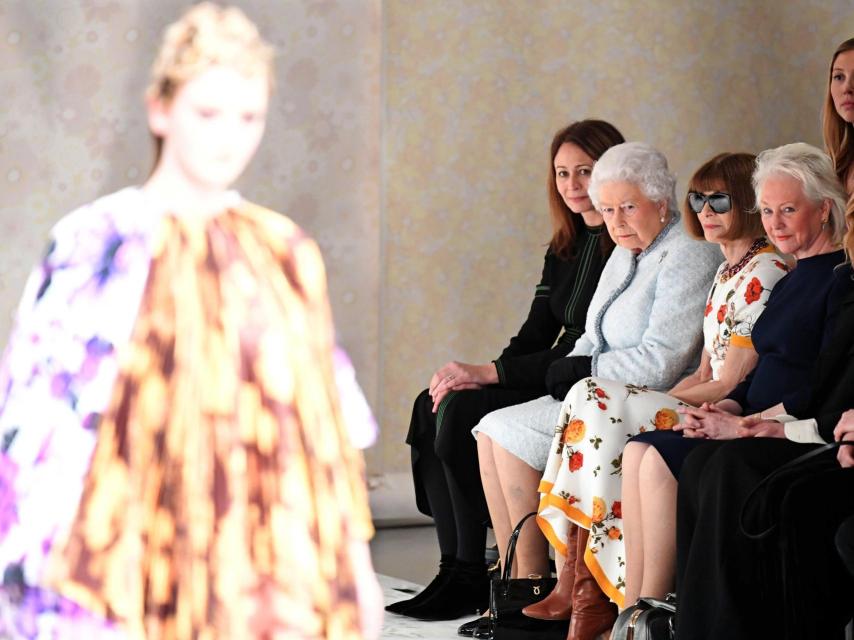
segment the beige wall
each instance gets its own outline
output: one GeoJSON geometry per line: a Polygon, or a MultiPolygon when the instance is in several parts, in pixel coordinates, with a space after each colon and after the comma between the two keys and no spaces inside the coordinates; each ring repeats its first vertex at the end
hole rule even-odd
{"type": "MultiPolygon", "coordinates": [[[[350,352],[384,431],[380,443],[368,456],[372,473],[406,472],[409,452],[402,443],[412,401],[436,367],[451,358],[482,362],[495,357],[522,320],[537,279],[549,230],[544,193],[547,145],[554,130],[573,119],[596,116],[612,120],[628,138],[650,141],[667,153],[683,187],[692,170],[709,155],[726,149],[753,151],[799,139],[819,144],[819,117],[828,55],[837,42],[854,35],[854,10],[849,0],[721,2],[524,0],[245,0],[238,2],[278,47],[277,90],[265,142],[240,188],[249,198],[291,215],[321,242],[328,265],[332,300],[341,339],[350,352]]],[[[122,185],[143,180],[151,160],[140,97],[160,28],[187,4],[178,0],[0,0],[0,336],[6,336],[25,275],[40,253],[48,227],[69,209],[122,185]]]]}
{"type": "MultiPolygon", "coordinates": [[[[150,167],[150,149],[142,101],[148,70],[164,25],[177,17],[188,2],[177,0],[0,0],[0,265],[0,340],[5,341],[26,274],[43,249],[48,228],[68,210],[124,185],[143,181],[150,167]]],[[[248,198],[289,215],[318,239],[325,256],[340,339],[348,348],[369,396],[375,405],[378,375],[379,221],[380,0],[332,1],[244,0],[237,2],[277,47],[276,76],[277,86],[264,143],[239,188],[248,198]]]]}
{"type": "Polygon", "coordinates": [[[538,276],[548,229],[544,182],[550,137],[557,128],[575,119],[594,116],[611,120],[630,139],[645,140],[665,151],[679,177],[680,194],[691,172],[712,154],[726,150],[758,150],[797,140],[820,144],[820,111],[829,57],[838,42],[854,35],[854,5],[848,0],[786,2],[777,0],[732,1],[670,0],[580,2],[553,0],[502,2],[491,0],[445,0],[441,2],[384,2],[384,119],[383,123],[384,239],[381,327],[381,413],[384,429],[381,460],[387,470],[407,470],[409,452],[400,445],[407,428],[412,401],[436,367],[452,357],[480,363],[496,357],[525,316],[538,276]]]}

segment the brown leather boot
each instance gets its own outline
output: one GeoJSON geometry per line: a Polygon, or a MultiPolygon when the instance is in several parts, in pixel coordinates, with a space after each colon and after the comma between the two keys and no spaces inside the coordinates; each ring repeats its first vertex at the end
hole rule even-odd
{"type": "Polygon", "coordinates": [[[575,578],[575,570],[577,546],[576,540],[578,528],[575,524],[570,524],[567,541],[567,556],[556,585],[552,592],[539,602],[529,605],[522,609],[522,613],[529,617],[542,620],[569,620],[572,612],[572,597],[575,578]]]}
{"type": "Polygon", "coordinates": [[[602,591],[584,561],[585,554],[589,531],[585,529],[579,528],[577,539],[576,564],[576,572],[573,596],[572,615],[567,640],[593,640],[603,633],[607,632],[612,628],[617,616],[617,608],[602,591]]]}

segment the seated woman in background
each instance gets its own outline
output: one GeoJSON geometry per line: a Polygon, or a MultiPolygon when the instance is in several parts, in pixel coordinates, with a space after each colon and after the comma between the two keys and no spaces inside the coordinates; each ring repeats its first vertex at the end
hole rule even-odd
{"type": "Polygon", "coordinates": [[[848,194],[854,194],[854,38],[845,41],[838,46],[832,57],[823,113],[823,136],[825,147],[833,162],[837,176],[848,194]]]}
{"type": "Polygon", "coordinates": [[[609,148],[624,141],[622,135],[611,124],[598,120],[583,120],[558,131],[551,144],[548,189],[553,232],[529,314],[519,332],[495,361],[481,366],[452,361],[435,372],[428,387],[415,400],[407,441],[412,450],[412,470],[419,510],[435,519],[441,557],[438,576],[416,597],[389,605],[387,611],[424,619],[453,619],[469,613],[478,613],[487,607],[489,587],[484,560],[486,527],[489,518],[478,473],[476,448],[470,429],[489,411],[529,400],[545,393],[545,374],[550,362],[569,353],[582,331],[587,308],[606,259],[613,245],[588,197],[587,186],[594,163],[609,148]]]}
{"type": "MultiPolygon", "coordinates": [[[[767,241],[761,218],[754,210],[756,198],[751,183],[755,157],[740,154],[718,156],[702,167],[692,179],[685,207],[695,214],[689,218],[694,232],[701,230],[709,241],[718,240],[727,259],[720,267],[708,298],[704,313],[705,348],[700,368],[669,391],[672,398],[652,393],[633,394],[626,399],[626,406],[646,407],[647,415],[619,414],[629,430],[642,423],[641,431],[672,428],[678,421],[677,409],[684,404],[695,406],[720,400],[733,390],[755,366],[758,356],[753,347],[751,334],[775,285],[789,270],[783,259],[767,241]],[[720,191],[731,196],[733,208],[727,212],[720,201],[720,191]]],[[[640,435],[625,446],[622,458],[622,491],[620,496],[623,541],[605,540],[605,546],[625,547],[625,594],[624,604],[634,603],[640,595],[662,598],[673,589],[675,570],[675,517],[676,481],[655,448],[644,443],[648,435],[640,435]]],[[[603,557],[600,552],[595,557],[601,566],[603,557]]]]}
{"type": "MultiPolygon", "coordinates": [[[[737,456],[726,456],[727,464],[710,471],[703,468],[716,451],[737,451],[758,445],[743,442],[747,436],[764,436],[754,443],[771,442],[770,436],[783,436],[783,425],[762,420],[780,414],[805,416],[811,395],[819,392],[813,370],[821,349],[827,342],[844,296],[852,283],[839,266],[846,257],[838,247],[845,230],[843,207],[845,195],[837,180],[828,156],[810,145],[796,143],[763,152],[758,158],[754,179],[758,204],[769,238],[782,250],[798,259],[796,266],[773,289],[763,314],[753,329],[753,344],[759,356],[756,368],[725,400],[697,408],[680,408],[683,419],[674,432],[645,434],[643,439],[658,450],[662,462],[678,481],[677,554],[680,638],[747,637],[775,637],[766,615],[757,614],[757,589],[743,590],[752,561],[750,557],[760,545],[737,544],[737,517],[744,497],[757,480],[753,473],[740,473],[732,462],[737,456]],[[730,446],[722,441],[741,438],[730,446]]],[[[763,455],[770,460],[776,445],[771,444],[763,455]]],[[[771,589],[764,582],[760,591],[771,589]]]]}
{"type": "MultiPolygon", "coordinates": [[[[702,313],[704,346],[699,367],[665,394],[637,384],[589,377],[574,385],[566,397],[541,486],[540,523],[553,545],[572,562],[580,566],[579,574],[594,576],[602,591],[621,607],[625,596],[632,602],[633,562],[640,565],[642,554],[632,554],[629,531],[632,501],[621,500],[621,492],[637,491],[638,467],[628,450],[623,454],[626,439],[640,432],[670,428],[677,420],[676,408],[720,399],[733,389],[754,366],[757,358],[750,341],[751,329],[763,310],[770,291],[788,268],[765,238],[760,218],[752,213],[755,201],[750,182],[755,156],[729,153],[713,157],[693,175],[685,201],[683,221],[690,235],[719,245],[726,259],[717,272],[702,313]]],[[[573,566],[561,573],[560,587],[546,600],[525,610],[526,615],[553,618],[573,610],[573,620],[584,618],[578,602],[572,605],[573,566]]],[[[597,585],[590,584],[587,592],[594,593],[597,585]]]]}
{"type": "MultiPolygon", "coordinates": [[[[695,366],[702,341],[702,313],[705,297],[721,258],[719,246],[690,238],[682,227],[674,193],[675,180],[662,153],[643,143],[624,143],[607,151],[594,168],[589,192],[617,246],[608,261],[591,302],[584,333],[568,357],[555,361],[546,376],[552,395],[485,415],[476,429],[482,477],[500,551],[504,550],[510,527],[524,514],[537,509],[537,487],[548,460],[563,399],[574,382],[591,375],[625,380],[659,389],[668,389],[695,366]]],[[[547,542],[538,536],[537,546],[531,541],[524,554],[516,550],[520,574],[548,572],[547,542]]],[[[570,638],[580,637],[571,628],[570,638]]]]}

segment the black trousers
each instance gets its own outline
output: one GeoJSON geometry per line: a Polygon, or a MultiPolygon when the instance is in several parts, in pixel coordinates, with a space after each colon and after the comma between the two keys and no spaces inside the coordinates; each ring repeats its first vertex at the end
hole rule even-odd
{"type": "MultiPolygon", "coordinates": [[[[480,479],[476,441],[470,432],[488,412],[528,401],[544,395],[544,390],[516,390],[497,387],[487,387],[482,389],[452,392],[444,398],[436,414],[432,413],[432,401],[426,389],[415,399],[409,431],[406,441],[411,447],[412,470],[418,510],[435,518],[441,545],[443,541],[442,532],[456,529],[462,533],[472,528],[484,530],[490,519],[480,479]],[[436,481],[437,474],[441,474],[446,482],[436,481]],[[445,492],[452,495],[437,495],[445,492]]],[[[455,551],[446,544],[442,554],[455,551]]]]}
{"type": "Polygon", "coordinates": [[[845,565],[849,573],[854,577],[854,514],[843,522],[837,532],[836,539],[837,550],[845,565]]]}
{"type": "Polygon", "coordinates": [[[790,477],[785,482],[772,485],[747,513],[746,526],[756,532],[777,521],[778,529],[764,540],[753,540],[741,533],[739,521],[746,497],[767,474],[809,450],[811,446],[774,438],[752,438],[704,444],[689,455],[684,464],[679,483],[677,521],[677,611],[676,628],[678,640],[780,638],[804,640],[841,638],[854,603],[854,585],[835,549],[834,538],[840,523],[854,512],[854,470],[840,468],[829,458],[822,467],[790,477]]]}

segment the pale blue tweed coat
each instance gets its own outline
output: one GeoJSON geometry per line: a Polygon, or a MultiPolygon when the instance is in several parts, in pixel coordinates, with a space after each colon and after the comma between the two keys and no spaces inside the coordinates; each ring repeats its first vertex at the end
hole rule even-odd
{"type": "Polygon", "coordinates": [[[588,310],[584,332],[569,355],[591,355],[593,376],[647,386],[657,390],[667,390],[697,365],[703,339],[702,330],[704,308],[711,283],[723,258],[718,245],[692,239],[685,231],[676,214],[668,224],[640,255],[617,246],[606,264],[588,310]]]}

